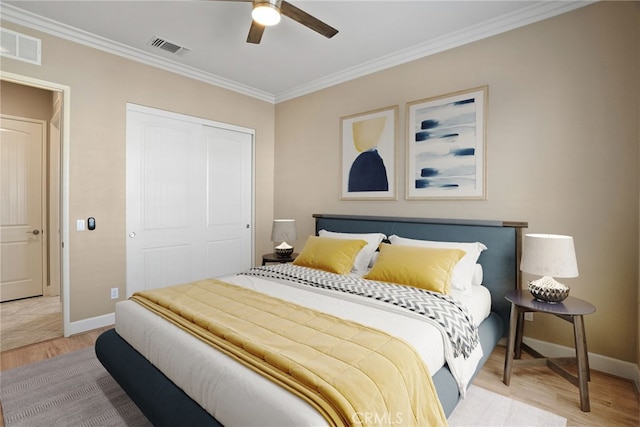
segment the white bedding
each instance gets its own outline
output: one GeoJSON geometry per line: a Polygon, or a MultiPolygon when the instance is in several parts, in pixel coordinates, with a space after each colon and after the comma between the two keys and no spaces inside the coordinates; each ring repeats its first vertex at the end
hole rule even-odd
{"type": "MultiPolygon", "coordinates": [[[[266,379],[157,316],[133,301],[126,300],[116,304],[116,332],[225,426],[276,426],[285,425],[308,426],[326,425],[324,418],[305,402],[266,379]],[[246,402],[251,402],[251,411],[247,410],[246,402]],[[185,353],[184,348],[191,349],[185,353]]],[[[325,290],[302,288],[298,285],[288,285],[254,276],[234,276],[219,278],[224,281],[249,288],[305,306],[368,325],[395,335],[411,343],[423,359],[432,375],[445,364],[444,347],[440,332],[416,314],[389,304],[353,295],[337,294],[325,290]]],[[[473,295],[452,294],[468,307],[477,325],[488,316],[490,309],[490,295],[488,290],[481,286],[473,286],[473,295]]],[[[479,345],[463,366],[464,386],[473,373],[482,355],[482,351],[479,345]]]]}

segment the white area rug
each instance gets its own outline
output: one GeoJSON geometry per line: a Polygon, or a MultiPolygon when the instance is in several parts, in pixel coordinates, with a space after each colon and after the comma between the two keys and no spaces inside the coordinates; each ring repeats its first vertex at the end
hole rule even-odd
{"type": "Polygon", "coordinates": [[[547,427],[566,426],[567,419],[552,413],[526,404],[478,387],[471,385],[467,392],[466,398],[460,402],[448,419],[450,427],[473,426],[477,427],[514,426],[524,426],[528,427],[543,426],[547,427]]]}

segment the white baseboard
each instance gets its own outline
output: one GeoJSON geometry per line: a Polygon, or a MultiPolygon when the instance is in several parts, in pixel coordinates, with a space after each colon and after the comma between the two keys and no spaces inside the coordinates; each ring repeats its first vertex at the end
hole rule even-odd
{"type": "Polygon", "coordinates": [[[77,334],[89,331],[94,329],[101,328],[107,326],[114,325],[115,321],[115,313],[110,313],[105,315],[104,315],[69,323],[67,328],[65,326],[64,336],[66,337],[77,334]]]}
{"type": "MultiPolygon", "coordinates": [[[[640,369],[636,364],[615,359],[605,356],[589,352],[589,365],[591,369],[633,381],[640,390],[640,369]]],[[[523,342],[542,354],[549,357],[575,357],[575,349],[535,339],[524,337],[523,342]]]]}

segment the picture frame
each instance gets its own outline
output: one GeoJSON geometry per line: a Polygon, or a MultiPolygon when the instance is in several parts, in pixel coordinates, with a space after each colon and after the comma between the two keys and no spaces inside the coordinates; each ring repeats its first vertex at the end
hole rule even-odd
{"type": "Polygon", "coordinates": [[[399,106],[395,105],[340,118],[341,134],[341,181],[340,200],[396,200],[396,165],[397,159],[396,152],[398,131],[397,126],[399,106]]]}
{"type": "Polygon", "coordinates": [[[406,199],[469,199],[486,200],[486,123],[488,99],[488,85],[407,103],[406,199]]]}

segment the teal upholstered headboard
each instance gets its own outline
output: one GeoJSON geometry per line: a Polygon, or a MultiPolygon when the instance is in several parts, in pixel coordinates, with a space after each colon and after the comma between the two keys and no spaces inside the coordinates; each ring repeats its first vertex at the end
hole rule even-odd
{"type": "Polygon", "coordinates": [[[362,233],[375,232],[383,233],[388,236],[395,234],[403,237],[426,240],[465,242],[473,242],[478,241],[484,243],[488,249],[482,253],[478,261],[482,265],[484,274],[483,284],[490,290],[492,297],[492,311],[498,312],[504,323],[504,332],[508,330],[510,306],[503,296],[507,291],[519,287],[521,274],[519,268],[521,254],[522,230],[529,225],[525,222],[515,222],[495,221],[415,218],[318,214],[313,214],[316,221],[316,233],[322,229],[338,232],[362,233]]]}

